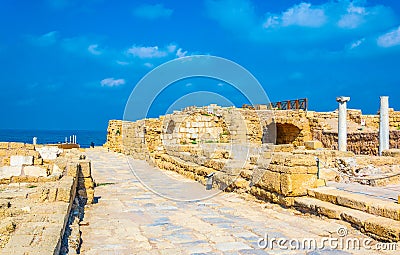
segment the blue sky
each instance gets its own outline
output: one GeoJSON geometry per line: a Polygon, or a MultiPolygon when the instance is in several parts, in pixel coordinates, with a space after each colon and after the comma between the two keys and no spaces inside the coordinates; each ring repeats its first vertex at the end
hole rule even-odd
{"type": "MultiPolygon", "coordinates": [[[[390,106],[400,110],[400,5],[397,0],[353,1],[342,0],[330,1],[281,1],[229,0],[168,1],[47,0],[27,1],[1,0],[0,5],[0,76],[0,109],[1,119],[0,128],[23,129],[72,129],[105,130],[109,119],[122,119],[125,105],[132,90],[144,75],[162,63],[180,57],[201,54],[207,54],[223,57],[236,62],[251,72],[263,86],[271,101],[277,101],[307,97],[310,101],[310,110],[329,111],[337,109],[336,96],[350,96],[349,108],[361,109],[366,113],[377,113],[380,95],[390,95],[390,106]]],[[[214,93],[233,98],[234,104],[241,105],[245,100],[235,96],[236,92],[219,81],[193,78],[183,82],[164,92],[152,109],[151,115],[161,114],[182,95],[204,89],[204,83],[215,84],[214,93]]],[[[209,98],[203,98],[205,103],[209,103],[209,98]]]]}

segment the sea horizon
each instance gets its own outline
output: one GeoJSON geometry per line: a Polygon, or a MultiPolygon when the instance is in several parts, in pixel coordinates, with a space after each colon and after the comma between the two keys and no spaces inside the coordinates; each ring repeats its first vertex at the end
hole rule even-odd
{"type": "Polygon", "coordinates": [[[71,135],[76,135],[77,143],[83,148],[88,148],[92,142],[97,146],[102,145],[106,142],[107,130],[51,130],[29,129],[0,129],[0,142],[20,142],[32,144],[33,142],[33,138],[37,136],[37,144],[51,144],[64,143],[66,138],[68,143],[71,135]]]}

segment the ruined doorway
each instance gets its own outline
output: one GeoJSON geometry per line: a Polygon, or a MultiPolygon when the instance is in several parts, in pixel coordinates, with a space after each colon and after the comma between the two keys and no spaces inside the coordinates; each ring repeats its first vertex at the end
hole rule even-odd
{"type": "Polygon", "coordinates": [[[298,127],[292,124],[284,123],[276,123],[276,144],[291,144],[296,141],[296,140],[299,136],[301,131],[298,127]]]}

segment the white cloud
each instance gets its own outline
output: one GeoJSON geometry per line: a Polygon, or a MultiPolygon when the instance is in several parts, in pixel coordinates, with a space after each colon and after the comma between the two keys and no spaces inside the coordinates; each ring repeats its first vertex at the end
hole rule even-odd
{"type": "Polygon", "coordinates": [[[173,10],[168,8],[166,8],[161,4],[150,5],[146,4],[148,5],[144,5],[137,7],[134,11],[134,15],[140,18],[152,20],[160,18],[167,18],[171,16],[173,12],[173,10]]]}
{"type": "Polygon", "coordinates": [[[344,28],[353,29],[358,27],[365,22],[365,16],[369,15],[369,14],[366,10],[366,8],[358,6],[355,6],[354,3],[350,3],[347,9],[345,14],[341,16],[341,17],[337,24],[339,27],[344,28]]]}
{"type": "Polygon", "coordinates": [[[122,85],[124,85],[126,83],[124,79],[107,78],[105,79],[104,79],[100,82],[101,86],[112,87],[116,87],[122,85]]]}
{"type": "Polygon", "coordinates": [[[116,63],[119,65],[124,66],[129,65],[129,62],[117,60],[116,63]]]}
{"type": "Polygon", "coordinates": [[[176,51],[177,45],[173,44],[171,44],[167,46],[168,53],[169,51],[171,53],[176,51]]]}
{"type": "Polygon", "coordinates": [[[365,40],[365,38],[361,38],[363,39],[360,39],[351,43],[350,48],[350,49],[354,49],[360,46],[365,40]]]}
{"type": "Polygon", "coordinates": [[[188,52],[189,51],[184,51],[180,48],[179,48],[176,53],[176,56],[179,58],[185,57],[188,52]]]}
{"type": "Polygon", "coordinates": [[[49,46],[53,45],[57,42],[59,33],[57,32],[59,31],[52,31],[50,32],[49,32],[40,36],[29,36],[29,40],[34,44],[40,46],[49,46]]]}
{"type": "Polygon", "coordinates": [[[309,3],[301,3],[288,9],[280,15],[272,14],[268,14],[266,20],[263,24],[264,28],[268,28],[280,26],[286,27],[296,25],[294,26],[311,27],[319,27],[325,24],[327,19],[324,9],[319,7],[314,7],[309,3]]]}
{"type": "Polygon", "coordinates": [[[281,18],[282,20],[282,25],[285,26],[295,25],[307,27],[318,27],[322,26],[326,22],[326,18],[324,10],[322,8],[312,7],[310,3],[300,3],[300,4],[288,9],[287,11],[283,13],[281,18]]]}
{"type": "Polygon", "coordinates": [[[89,44],[88,50],[91,54],[96,55],[101,55],[102,53],[103,52],[99,50],[98,44],[91,44],[90,46],[89,44]]]}
{"type": "Polygon", "coordinates": [[[344,0],[343,1],[333,2],[329,2],[319,5],[313,5],[309,3],[303,2],[297,5],[292,6],[280,14],[267,13],[263,26],[265,28],[270,28],[294,26],[309,27],[321,27],[329,24],[333,24],[338,27],[344,29],[355,29],[368,22],[375,26],[380,24],[373,24],[378,22],[383,24],[391,22],[393,16],[390,8],[378,5],[374,6],[363,6],[366,4],[361,1],[354,1],[352,2],[344,0]],[[382,19],[389,19],[386,21],[382,19]]]}
{"type": "Polygon", "coordinates": [[[380,36],[379,38],[378,36],[377,42],[378,46],[386,48],[395,46],[400,45],[400,25],[398,28],[380,36]]]}
{"type": "Polygon", "coordinates": [[[167,51],[163,50],[160,50],[158,46],[145,47],[139,46],[133,46],[127,50],[127,53],[133,56],[141,58],[161,58],[167,56],[167,51]]]}
{"type": "Polygon", "coordinates": [[[166,46],[161,48],[162,47],[156,46],[137,46],[135,45],[130,48],[125,52],[129,56],[137,57],[141,59],[146,59],[161,58],[175,56],[179,58],[187,55],[188,51],[184,51],[175,44],[170,44],[166,46]]]}
{"type": "Polygon", "coordinates": [[[144,67],[145,66],[149,68],[153,68],[155,66],[151,63],[148,62],[144,63],[144,67]]]}

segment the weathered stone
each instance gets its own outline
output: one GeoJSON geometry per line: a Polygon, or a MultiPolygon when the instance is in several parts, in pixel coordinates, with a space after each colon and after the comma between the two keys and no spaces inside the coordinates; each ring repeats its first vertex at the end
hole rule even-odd
{"type": "Polygon", "coordinates": [[[10,156],[10,166],[19,166],[19,167],[24,165],[28,166],[33,165],[33,157],[31,156],[26,156],[12,155],[14,156],[10,156]]]}
{"type": "Polygon", "coordinates": [[[305,148],[308,150],[314,150],[318,149],[323,148],[322,142],[318,141],[313,140],[315,141],[307,141],[303,144],[305,144],[305,148]]]}
{"type": "Polygon", "coordinates": [[[366,219],[365,226],[365,230],[378,236],[382,239],[390,241],[400,241],[400,222],[382,217],[374,217],[367,220],[366,219]]]}
{"type": "Polygon", "coordinates": [[[57,158],[60,153],[62,153],[63,150],[57,147],[51,146],[43,146],[45,147],[36,148],[36,149],[40,154],[41,158],[42,158],[45,160],[53,160],[57,158]]]}
{"type": "Polygon", "coordinates": [[[91,175],[91,162],[87,160],[85,161],[79,161],[79,177],[90,177],[91,175]]]}
{"type": "Polygon", "coordinates": [[[262,177],[255,185],[264,189],[268,191],[271,191],[280,193],[281,191],[281,184],[280,175],[279,173],[266,170],[263,175],[262,177]]]}
{"type": "Polygon", "coordinates": [[[0,149],[8,149],[9,147],[9,143],[7,142],[0,142],[0,149]]]}
{"type": "Polygon", "coordinates": [[[294,154],[296,155],[292,155],[286,158],[285,161],[284,165],[287,166],[291,167],[294,166],[316,166],[316,161],[314,157],[309,155],[303,155],[297,154],[299,155],[294,154]]]}
{"type": "Polygon", "coordinates": [[[24,148],[24,143],[12,142],[9,143],[9,148],[11,149],[15,149],[24,148]]]}
{"type": "Polygon", "coordinates": [[[337,203],[340,205],[366,212],[368,211],[369,205],[370,203],[363,198],[362,196],[357,196],[359,195],[349,193],[349,194],[342,195],[338,195],[337,198],[337,203]]]}
{"type": "Polygon", "coordinates": [[[307,189],[310,188],[314,188],[317,180],[316,175],[306,174],[282,174],[280,179],[281,183],[281,191],[283,195],[288,196],[299,196],[306,195],[307,193],[307,189]]]}
{"type": "Polygon", "coordinates": [[[7,219],[3,219],[0,223],[0,235],[6,235],[12,233],[15,229],[16,225],[13,221],[12,219],[8,218],[7,219]]]}
{"type": "Polygon", "coordinates": [[[0,167],[0,178],[10,178],[12,176],[19,176],[21,173],[22,167],[20,166],[2,166],[4,167],[0,167]]]}
{"type": "Polygon", "coordinates": [[[27,176],[32,176],[37,177],[41,176],[44,177],[48,176],[48,169],[46,168],[35,166],[24,166],[23,169],[24,174],[27,176]]]}
{"type": "Polygon", "coordinates": [[[34,157],[33,164],[36,165],[43,165],[43,159],[42,158],[34,157]]]}

